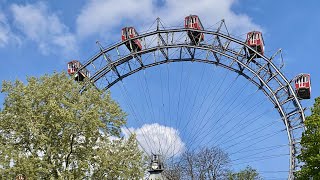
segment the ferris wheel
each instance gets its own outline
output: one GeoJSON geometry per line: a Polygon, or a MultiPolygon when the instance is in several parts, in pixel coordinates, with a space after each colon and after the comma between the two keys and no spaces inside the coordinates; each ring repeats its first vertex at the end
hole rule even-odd
{"type": "Polygon", "coordinates": [[[275,62],[282,62],[281,49],[271,56],[266,50],[262,34],[258,31],[249,32],[244,39],[230,35],[224,21],[214,28],[205,29],[197,15],[191,15],[184,18],[184,26],[177,28],[165,28],[159,18],[156,22],[156,28],[140,34],[134,27],[126,27],[121,30],[121,42],[104,48],[99,43],[100,51],[88,60],[81,63],[75,60],[68,63],[68,73],[78,81],[84,81],[89,84],[93,84],[100,90],[110,90],[115,95],[123,98],[119,104],[124,106],[129,115],[128,125],[133,128],[125,127],[124,133],[135,131],[141,138],[139,143],[141,147],[151,158],[150,174],[160,174],[165,168],[164,161],[173,160],[187,150],[196,150],[207,145],[222,147],[231,157],[232,164],[237,165],[261,162],[267,164],[271,169],[272,163],[277,164],[277,159],[287,160],[284,166],[290,166],[278,171],[260,167],[262,175],[272,174],[276,177],[294,179],[294,174],[300,167],[297,157],[301,151],[300,141],[301,135],[304,130],[305,110],[301,104],[301,100],[310,98],[311,90],[310,74],[300,74],[289,81],[282,71],[282,65],[275,62]],[[164,156],[162,160],[157,154],[164,156]]]}

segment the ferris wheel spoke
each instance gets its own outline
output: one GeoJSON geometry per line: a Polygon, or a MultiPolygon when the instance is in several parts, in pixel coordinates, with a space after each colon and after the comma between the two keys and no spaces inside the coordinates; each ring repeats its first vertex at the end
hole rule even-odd
{"type": "MultiPolygon", "coordinates": [[[[237,127],[241,130],[238,131],[243,131],[244,129],[250,127],[248,126],[253,125],[256,120],[258,120],[264,116],[268,111],[263,112],[262,114],[257,117],[259,118],[252,118],[254,119],[247,122],[242,122],[246,119],[260,107],[265,101],[261,101],[261,102],[250,108],[248,108],[253,110],[249,111],[245,116],[246,117],[240,118],[242,119],[238,121],[234,126],[224,133],[221,139],[216,140],[216,141],[223,140],[226,135],[232,131],[234,131],[238,128],[237,127]],[[240,127],[241,125],[241,129],[240,127]]],[[[229,119],[224,125],[223,124],[221,129],[213,136],[209,142],[215,141],[215,138],[224,128],[227,124],[233,120],[238,119],[241,119],[237,117],[241,116],[239,115],[243,115],[243,113],[239,113],[229,118],[229,119]]],[[[233,135],[236,134],[235,132],[233,135]]],[[[244,104],[245,105],[246,101],[244,104]]],[[[232,138],[232,135],[231,136],[232,138]]]]}
{"type": "MultiPolygon", "coordinates": [[[[161,122],[162,120],[164,126],[165,125],[167,124],[166,121],[165,113],[166,115],[165,107],[164,98],[164,94],[163,89],[165,88],[162,88],[164,83],[163,82],[162,76],[161,65],[159,68],[160,78],[161,96],[160,94],[161,98],[161,105],[159,110],[159,117],[158,122],[161,122]],[[161,109],[162,111],[161,113],[160,111],[161,109]],[[161,114],[163,115],[161,118],[161,114]]],[[[161,123],[160,124],[160,128],[159,126],[160,131],[164,131],[164,129],[161,125],[161,123]]],[[[165,138],[165,144],[168,144],[167,138],[165,138]]],[[[162,154],[164,154],[165,149],[163,148],[165,147],[163,147],[162,154]]],[[[161,145],[161,146],[165,146],[166,145],[161,145]]],[[[158,51],[158,55],[159,57],[159,53],[158,51]]]]}
{"type": "MultiPolygon", "coordinates": [[[[122,91],[122,88],[125,93],[121,93],[126,95],[125,96],[123,95],[126,100],[125,103],[130,110],[133,116],[133,118],[138,124],[143,125],[144,123],[140,115],[139,114],[137,115],[134,109],[136,109],[133,106],[132,101],[130,97],[129,95],[128,97],[128,93],[124,85],[121,83],[123,87],[119,86],[122,91]]],[[[150,148],[151,146],[151,142],[147,136],[143,129],[141,129],[143,139],[150,148]]],[[[142,144],[140,141],[139,144],[142,144]]],[[[139,141],[138,138],[137,141],[139,141]]],[[[149,154],[148,152],[147,154],[149,154]]]]}
{"type": "MultiPolygon", "coordinates": [[[[220,146],[218,147],[227,147],[227,149],[230,149],[232,147],[236,147],[237,145],[241,145],[242,142],[255,142],[250,140],[253,140],[248,138],[249,137],[253,137],[258,139],[264,137],[264,135],[262,136],[258,136],[261,132],[262,131],[267,129],[271,127],[277,122],[275,121],[263,126],[259,127],[256,129],[252,131],[247,132],[243,134],[239,135],[239,137],[234,138],[225,142],[226,143],[220,144],[219,144],[220,146]],[[232,145],[228,144],[231,142],[232,142],[234,143],[232,145]],[[237,140],[238,141],[234,142],[233,141],[233,140],[237,140]]],[[[276,132],[283,132],[283,130],[279,131],[276,132]]],[[[231,153],[229,154],[233,154],[235,153],[231,153]]]]}
{"type": "MultiPolygon", "coordinates": [[[[237,98],[234,98],[233,102],[230,104],[228,108],[225,108],[226,109],[225,112],[223,112],[221,117],[219,118],[217,118],[217,120],[215,124],[212,128],[217,124],[218,124],[218,122],[222,120],[224,116],[223,115],[223,114],[227,115],[225,114],[233,112],[228,110],[230,109],[230,108],[235,102],[238,98],[239,97],[240,97],[241,92],[243,91],[246,86],[247,85],[243,86],[238,93],[238,96],[235,97],[237,98]]],[[[221,131],[222,131],[224,126],[223,125],[221,129],[221,125],[220,127],[217,134],[221,131]]],[[[218,110],[217,111],[217,112],[221,111],[222,108],[224,108],[224,105],[218,110]]],[[[233,119],[229,119],[230,122],[233,119]]],[[[212,119],[213,119],[213,117],[209,118],[212,119]]],[[[214,135],[213,139],[215,137],[214,135]]],[[[214,114],[216,113],[211,113],[214,114]]],[[[225,123],[226,124],[229,122],[225,123]]],[[[225,99],[224,97],[223,99],[225,99]]],[[[216,112],[215,110],[214,112],[216,112]]]]}
{"type": "MultiPolygon", "coordinates": [[[[187,71],[187,83],[187,84],[185,88],[184,88],[185,90],[183,94],[183,97],[187,97],[187,93],[190,88],[189,89],[190,81],[188,81],[188,80],[191,76],[191,72],[190,74],[192,68],[191,65],[187,71]]],[[[185,112],[187,108],[187,105],[190,103],[188,103],[189,101],[186,102],[186,100],[189,100],[189,98],[183,98],[183,102],[182,103],[183,105],[181,109],[181,113],[179,114],[185,114],[185,112]]],[[[179,125],[180,125],[182,120],[182,116],[180,116],[179,121],[179,125]]],[[[185,131],[185,127],[184,127],[180,130],[183,132],[185,131]]]]}
{"type": "MultiPolygon", "coordinates": [[[[240,162],[236,161],[232,161],[230,162],[234,165],[246,164],[255,162],[268,160],[270,159],[274,159],[286,156],[290,156],[290,154],[288,153],[286,154],[281,154],[273,155],[265,156],[255,157],[253,158],[247,157],[247,160],[245,161],[240,162]]],[[[240,160],[246,159],[244,158],[240,160]]]]}
{"type": "MultiPolygon", "coordinates": [[[[288,145],[284,146],[283,145],[281,146],[275,146],[271,148],[265,149],[259,151],[255,151],[254,153],[248,155],[253,156],[261,154],[264,154],[268,152],[272,151],[272,152],[278,149],[282,149],[284,147],[288,148],[288,145]]],[[[237,154],[241,153],[242,154],[246,154],[246,152],[252,152],[251,148],[250,150],[237,152],[238,153],[227,154],[231,156],[237,154]]],[[[244,155],[243,157],[240,157],[235,160],[245,159],[244,155]]]]}
{"type": "MultiPolygon", "coordinates": [[[[182,118],[179,118],[179,125],[175,127],[179,127],[177,128],[181,129],[181,128],[179,128],[180,127],[181,121],[182,118]]],[[[174,137],[176,138],[172,141],[175,142],[170,145],[174,144],[172,145],[175,146],[175,143],[177,139],[177,137],[174,137]]],[[[194,86],[195,87],[196,87],[200,86],[201,82],[201,80],[198,85],[194,86]]],[[[187,89],[189,88],[184,88],[186,89],[185,94],[187,93],[187,89]]],[[[189,86],[189,80],[187,83],[187,86],[189,86]]],[[[183,128],[181,131],[181,132],[185,132],[183,128]]],[[[174,147],[172,151],[176,150],[175,149],[175,147],[174,147]]],[[[194,89],[192,92],[196,91],[195,88],[194,89]]],[[[190,75],[190,73],[187,73],[187,75],[190,75]]],[[[181,92],[180,90],[180,95],[178,96],[181,96],[181,92]]],[[[180,83],[181,85],[182,81],[180,81],[180,83]]],[[[187,103],[183,103],[181,104],[185,104],[187,103]]],[[[168,149],[169,150],[171,147],[168,148],[168,149]]],[[[167,154],[172,154],[170,153],[169,153],[167,154]]],[[[187,104],[189,104],[188,102],[187,104]]],[[[184,109],[186,109],[185,107],[184,109]]]]}
{"type": "Polygon", "coordinates": [[[214,144],[218,143],[218,147],[219,146],[223,144],[222,143],[225,145],[229,142],[231,142],[236,139],[240,138],[249,134],[251,135],[255,135],[256,134],[251,134],[249,133],[255,132],[259,132],[265,128],[275,124],[279,122],[280,121],[275,121],[271,122],[265,126],[265,125],[257,127],[255,129],[248,132],[246,132],[243,134],[239,134],[240,131],[242,131],[242,132],[250,126],[253,126],[255,122],[263,117],[264,116],[259,115],[258,117],[252,119],[251,118],[249,122],[244,124],[246,124],[242,129],[230,136],[226,139],[221,140],[220,144],[219,141],[219,140],[214,141],[213,145],[214,144]]]}
{"type": "Polygon", "coordinates": [[[280,130],[273,132],[266,135],[262,135],[257,137],[254,137],[254,140],[247,138],[243,139],[240,141],[224,148],[226,150],[231,149],[229,148],[234,147],[241,144],[251,142],[250,144],[243,148],[241,148],[241,149],[234,152],[231,152],[232,155],[232,153],[236,153],[238,152],[249,148],[260,143],[269,139],[272,137],[273,137],[279,134],[284,132],[284,130],[282,130],[278,131],[280,130]],[[257,141],[254,141],[255,140],[257,141]]]}
{"type": "MultiPolygon", "coordinates": [[[[211,122],[209,120],[213,119],[218,109],[218,107],[217,105],[206,120],[204,125],[202,125],[203,120],[205,119],[205,115],[201,118],[200,125],[194,136],[191,138],[197,138],[196,135],[196,134],[201,133],[201,134],[206,133],[206,135],[205,136],[210,134],[210,129],[206,130],[201,130],[204,128],[209,126],[207,125],[211,122]]],[[[220,104],[222,103],[223,99],[225,99],[225,98],[231,89],[234,85],[234,84],[237,79],[237,76],[229,85],[225,92],[221,94],[215,102],[215,103],[220,104]]],[[[219,122],[219,118],[218,121],[214,121],[215,123],[212,128],[219,122]]],[[[208,110],[207,113],[209,110],[208,108],[208,110]]]]}
{"type": "MultiPolygon", "coordinates": [[[[240,120],[232,127],[230,129],[227,133],[228,133],[232,130],[233,130],[237,127],[239,127],[240,123],[242,123],[251,113],[256,112],[254,111],[265,102],[267,101],[263,100],[261,101],[260,102],[253,105],[251,106],[253,107],[247,107],[247,109],[250,109],[245,117],[240,120]]],[[[245,107],[246,107],[250,99],[253,98],[253,97],[255,93],[251,94],[250,94],[245,98],[246,100],[242,102],[236,106],[235,106],[233,110],[237,110],[238,109],[235,109],[241,105],[240,109],[237,111],[240,111],[240,112],[239,113],[235,113],[234,116],[229,119],[230,121],[234,119],[240,119],[238,118],[240,115],[244,115],[243,114],[242,112],[240,110],[245,107]]],[[[226,135],[225,133],[224,135],[226,135]]]]}
{"type": "MultiPolygon", "coordinates": [[[[190,108],[192,108],[189,114],[189,118],[190,117],[196,102],[196,100],[198,96],[200,86],[203,80],[203,74],[202,72],[201,79],[200,81],[199,81],[197,86],[194,87],[196,88],[194,88],[196,92],[195,98],[194,98],[192,107],[190,108]]],[[[204,69],[202,69],[202,71],[203,73],[204,71],[204,69]]],[[[174,143],[176,140],[175,138],[174,143]]],[[[169,151],[169,148],[168,149],[169,151]]]]}
{"type": "MultiPolygon", "coordinates": [[[[209,87],[204,89],[207,89],[205,93],[204,94],[202,101],[201,99],[201,104],[200,104],[198,109],[193,114],[193,116],[189,119],[188,123],[195,119],[199,119],[200,112],[203,108],[206,101],[212,93],[214,89],[215,86],[211,87],[216,83],[210,83],[209,87]]],[[[201,127],[203,119],[201,119],[200,123],[198,123],[194,122],[194,124],[190,126],[193,127],[198,127],[193,129],[195,130],[191,132],[196,132],[196,133],[202,129],[202,127],[201,127]]],[[[214,75],[216,71],[214,69],[213,73],[214,75]]],[[[193,139],[192,137],[190,142],[192,142],[192,138],[193,139]]],[[[188,138],[189,137],[185,138],[188,139],[188,138]]],[[[187,123],[186,126],[188,125],[187,123]]],[[[211,77],[213,77],[212,75],[211,77]]]]}
{"type": "MultiPolygon", "coordinates": [[[[177,128],[181,129],[181,128],[178,127],[181,127],[180,125],[181,123],[181,119],[183,118],[179,118],[179,125],[176,125],[177,128]]],[[[175,146],[177,140],[177,137],[175,137],[173,143],[172,142],[173,146],[175,146]]],[[[182,128],[182,133],[183,132],[185,132],[184,129],[188,126],[184,126],[184,128],[182,128]]],[[[181,92],[179,89],[179,96],[181,96],[181,92]]],[[[193,87],[197,87],[201,84],[201,81],[198,86],[197,85],[193,87]]],[[[171,150],[174,151],[175,149],[175,147],[171,150]]],[[[191,109],[191,114],[193,112],[191,109]]],[[[167,154],[172,154],[170,152],[167,154]]],[[[186,74],[191,74],[189,73],[188,73],[186,74]]],[[[181,85],[181,80],[180,83],[181,85]]],[[[188,84],[189,86],[189,83],[188,84]]]]}
{"type": "MultiPolygon", "coordinates": [[[[256,117],[257,118],[252,118],[252,120],[248,121],[247,126],[244,127],[246,128],[241,128],[239,129],[243,130],[251,125],[253,125],[252,121],[253,122],[257,122],[256,121],[263,116],[260,116],[266,113],[262,113],[262,114],[256,117]]],[[[277,122],[281,122],[279,121],[275,121],[267,125],[264,125],[260,127],[254,128],[256,129],[251,132],[261,132],[256,130],[258,129],[262,129],[266,127],[269,127],[277,122]]],[[[227,143],[232,141],[230,140],[235,140],[230,138],[233,136],[229,136],[227,139],[223,140],[223,141],[217,145],[214,146],[220,147],[218,146],[222,145],[221,143],[224,143],[222,144],[224,145],[229,144],[227,143]]],[[[207,140],[205,144],[209,144],[213,142],[214,139],[210,139],[208,142],[207,140]]],[[[233,133],[237,135],[235,139],[239,138],[238,137],[238,136],[243,137],[237,133],[233,133]]],[[[244,134],[247,135],[250,133],[248,133],[244,134]]],[[[246,125],[244,122],[243,125],[246,125]]],[[[236,145],[231,145],[233,146],[237,145],[235,144],[236,145]]],[[[244,136],[246,137],[248,136],[244,136]]],[[[199,144],[201,144],[200,142],[199,144]]]]}
{"type": "Polygon", "coordinates": [[[182,85],[182,80],[184,69],[184,63],[182,63],[182,68],[180,72],[181,72],[179,86],[178,101],[177,110],[177,114],[176,112],[177,116],[176,119],[178,119],[174,122],[178,123],[176,125],[177,129],[179,126],[180,128],[181,118],[179,118],[180,106],[181,95],[182,85]]]}
{"type": "MultiPolygon", "coordinates": [[[[150,94],[151,94],[150,92],[149,85],[147,81],[146,75],[146,71],[144,69],[143,74],[144,82],[146,86],[146,90],[147,92],[145,98],[149,100],[150,107],[152,112],[152,116],[151,116],[154,122],[155,120],[156,122],[156,117],[154,111],[153,105],[150,94]]],[[[161,137],[157,136],[156,137],[158,141],[159,147],[159,152],[157,153],[163,154],[164,149],[163,148],[161,143],[160,138],[161,137]]],[[[157,133],[160,134],[161,134],[162,131],[163,133],[163,129],[162,127],[158,127],[157,129],[157,133]]]]}
{"type": "MultiPolygon", "coordinates": [[[[214,94],[213,98],[207,109],[207,110],[201,119],[201,122],[199,124],[201,125],[202,123],[202,119],[203,121],[204,116],[206,116],[206,115],[209,111],[211,107],[212,107],[215,102],[214,101],[217,96],[216,96],[220,90],[221,88],[221,86],[223,82],[226,78],[229,73],[230,72],[226,72],[222,79],[221,79],[220,83],[216,83],[220,85],[214,87],[214,88],[218,87],[214,94]]],[[[186,126],[190,123],[191,119],[189,119],[186,125],[186,126]]],[[[214,89],[213,88],[210,92],[210,94],[212,93],[214,89]]]]}
{"type": "MultiPolygon", "coordinates": [[[[227,75],[229,73],[227,72],[225,75],[227,75]]],[[[191,144],[193,143],[188,143],[191,144]]],[[[187,148],[190,149],[192,148],[187,148]]],[[[223,81],[223,80],[222,79],[222,81],[223,81]]],[[[193,127],[193,126],[192,125],[192,127],[193,127]]],[[[190,141],[189,140],[189,142],[190,142],[190,141]]]]}
{"type": "Polygon", "coordinates": [[[189,98],[192,103],[191,103],[192,105],[190,110],[189,111],[189,115],[187,116],[188,122],[188,123],[191,122],[192,118],[191,120],[194,110],[195,106],[197,102],[197,100],[199,96],[200,88],[203,81],[204,71],[205,73],[205,67],[203,67],[203,69],[201,71],[200,80],[197,85],[193,86],[195,87],[193,93],[195,93],[193,100],[190,98],[189,98]]]}

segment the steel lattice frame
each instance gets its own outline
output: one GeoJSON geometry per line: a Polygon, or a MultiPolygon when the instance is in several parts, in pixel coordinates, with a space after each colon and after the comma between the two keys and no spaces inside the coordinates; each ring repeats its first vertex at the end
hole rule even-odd
{"type": "Polygon", "coordinates": [[[206,38],[211,40],[199,43],[191,43],[186,33],[192,29],[179,28],[177,29],[158,29],[156,30],[142,34],[137,37],[124,41],[103,49],[87,61],[79,71],[84,68],[88,69],[93,74],[88,81],[93,83],[100,89],[106,90],[123,79],[143,69],[166,63],[177,62],[198,62],[217,65],[237,73],[248,80],[256,86],[267,96],[279,113],[285,125],[289,142],[290,158],[289,179],[294,179],[294,172],[299,169],[299,164],[297,160],[297,156],[301,151],[300,141],[301,133],[304,129],[303,123],[305,119],[304,111],[290,81],[286,78],[277,66],[273,62],[274,56],[269,58],[260,54],[254,49],[250,47],[243,41],[232,37],[227,33],[221,33],[219,29],[215,31],[203,30],[191,30],[199,33],[204,33],[206,38]],[[134,39],[141,39],[144,48],[140,51],[129,51],[125,45],[127,43],[131,44],[134,39]],[[262,58],[254,58],[247,53],[250,48],[256,54],[262,58]],[[148,39],[153,39],[155,42],[148,43],[148,39]],[[180,40],[176,37],[187,37],[180,40]]]}

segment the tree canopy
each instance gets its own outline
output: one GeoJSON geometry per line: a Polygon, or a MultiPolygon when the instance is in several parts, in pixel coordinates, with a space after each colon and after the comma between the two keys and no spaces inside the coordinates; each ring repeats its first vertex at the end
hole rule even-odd
{"type": "Polygon", "coordinates": [[[182,161],[184,164],[185,174],[193,179],[222,179],[225,175],[228,169],[229,164],[230,160],[228,154],[221,150],[221,149],[217,147],[213,147],[211,148],[203,148],[196,152],[190,151],[192,152],[185,152],[182,156],[183,161],[182,161]]]}
{"type": "Polygon", "coordinates": [[[257,171],[258,170],[256,170],[249,166],[248,165],[245,169],[240,171],[236,173],[230,172],[228,176],[228,179],[231,180],[260,180],[262,179],[257,171]]]}
{"type": "Polygon", "coordinates": [[[126,140],[121,137],[121,128],[126,122],[126,115],[115,101],[111,99],[110,92],[100,92],[93,87],[89,87],[81,94],[78,92],[82,85],[75,82],[64,73],[55,73],[52,75],[46,75],[39,78],[31,77],[27,79],[27,83],[18,80],[14,82],[3,82],[1,92],[5,94],[5,100],[0,115],[0,179],[13,179],[18,174],[23,174],[29,179],[75,179],[92,178],[101,179],[107,177],[112,179],[116,178],[125,179],[129,177],[137,179],[143,177],[144,173],[144,168],[143,154],[139,150],[134,135],[126,140]]]}
{"type": "Polygon", "coordinates": [[[218,147],[205,147],[195,151],[187,151],[182,154],[182,156],[177,158],[175,162],[167,163],[166,168],[164,172],[164,176],[168,179],[193,179],[191,180],[200,179],[213,179],[218,180],[222,179],[237,180],[262,180],[257,170],[252,168],[253,167],[247,166],[245,169],[238,172],[233,172],[231,169],[231,165],[229,155],[222,150],[218,147]]]}
{"type": "Polygon", "coordinates": [[[307,179],[311,178],[316,179],[320,179],[320,97],[319,97],[315,99],[314,107],[311,110],[311,115],[306,118],[305,123],[306,130],[303,134],[301,142],[302,148],[301,154],[298,157],[299,160],[304,163],[304,164],[301,169],[301,170],[296,173],[297,179],[307,179]]]}

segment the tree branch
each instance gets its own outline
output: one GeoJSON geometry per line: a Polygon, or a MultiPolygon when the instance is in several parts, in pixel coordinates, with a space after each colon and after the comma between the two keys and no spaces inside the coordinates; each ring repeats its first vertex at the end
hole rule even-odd
{"type": "Polygon", "coordinates": [[[66,170],[69,164],[69,159],[72,153],[73,153],[73,149],[74,137],[75,137],[72,133],[71,137],[70,150],[70,151],[68,155],[67,154],[66,163],[66,170]]]}

